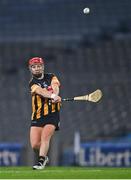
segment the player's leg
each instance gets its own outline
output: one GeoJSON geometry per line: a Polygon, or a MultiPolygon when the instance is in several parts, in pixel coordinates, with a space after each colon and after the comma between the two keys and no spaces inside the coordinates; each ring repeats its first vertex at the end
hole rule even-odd
{"type": "Polygon", "coordinates": [[[41,139],[40,154],[39,152],[40,156],[46,156],[48,152],[50,142],[51,138],[53,135],[55,131],[55,126],[51,124],[47,124],[46,127],[45,125],[42,131],[41,138],[41,139]]]}
{"type": "Polygon", "coordinates": [[[38,165],[37,163],[34,167],[33,165],[33,169],[43,169],[45,166],[47,162],[48,164],[48,159],[47,155],[49,148],[51,138],[53,135],[55,131],[55,126],[51,124],[48,124],[44,126],[42,130],[41,138],[41,142],[39,156],[39,160],[38,165]]]}
{"type": "Polygon", "coordinates": [[[30,140],[31,146],[35,153],[35,161],[38,161],[39,152],[41,141],[42,128],[40,127],[31,127],[30,132],[30,140]]]}

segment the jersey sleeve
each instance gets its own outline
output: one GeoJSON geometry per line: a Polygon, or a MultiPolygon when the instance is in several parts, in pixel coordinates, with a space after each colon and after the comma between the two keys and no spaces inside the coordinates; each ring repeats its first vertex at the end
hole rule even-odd
{"type": "Polygon", "coordinates": [[[60,86],[60,82],[57,77],[56,75],[53,75],[51,80],[51,84],[58,84],[56,85],[60,86]]]}
{"type": "Polygon", "coordinates": [[[29,82],[29,85],[30,91],[34,85],[35,88],[35,85],[38,86],[40,85],[33,79],[29,82]]]}

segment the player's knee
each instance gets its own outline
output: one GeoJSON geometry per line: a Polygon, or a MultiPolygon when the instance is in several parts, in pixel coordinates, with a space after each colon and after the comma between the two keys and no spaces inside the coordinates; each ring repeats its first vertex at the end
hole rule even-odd
{"type": "Polygon", "coordinates": [[[34,142],[32,143],[32,147],[34,150],[38,150],[40,147],[40,143],[36,142],[34,142]]]}
{"type": "Polygon", "coordinates": [[[42,137],[42,141],[46,142],[50,141],[50,140],[52,136],[53,135],[48,135],[50,134],[46,135],[43,135],[42,137]]]}

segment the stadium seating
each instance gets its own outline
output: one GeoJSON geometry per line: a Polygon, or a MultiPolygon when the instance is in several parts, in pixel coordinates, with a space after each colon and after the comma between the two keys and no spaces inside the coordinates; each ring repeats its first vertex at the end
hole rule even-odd
{"type": "MultiPolygon", "coordinates": [[[[62,86],[61,87],[61,95],[64,97],[70,97],[88,93],[98,88],[102,89],[103,93],[103,99],[97,104],[89,103],[85,102],[81,103],[75,102],[64,102],[61,112],[61,138],[66,134],[67,139],[65,139],[65,143],[71,143],[73,140],[73,135],[75,131],[80,131],[82,141],[91,140],[98,138],[109,138],[122,135],[130,131],[130,124],[129,120],[130,108],[130,95],[129,91],[130,87],[130,78],[129,73],[130,65],[130,49],[131,39],[124,39],[118,40],[114,39],[113,41],[102,42],[105,43],[95,47],[86,48],[82,49],[82,48],[73,49],[72,53],[66,54],[65,53],[64,49],[54,48],[54,51],[50,51],[50,48],[46,48],[45,51],[48,57],[48,52],[51,52],[50,57],[55,57],[54,61],[47,58],[47,71],[52,71],[60,78],[62,86]]],[[[14,134],[14,136],[5,136],[13,131],[14,126],[9,126],[9,128],[4,130],[1,136],[1,140],[24,139],[26,142],[26,133],[23,134],[24,130],[26,131],[30,124],[30,114],[31,110],[29,93],[28,88],[28,83],[30,76],[26,65],[29,54],[23,54],[22,50],[26,46],[20,44],[21,49],[14,59],[8,58],[18,45],[18,43],[15,45],[10,47],[9,54],[3,54],[3,58],[1,60],[1,64],[3,68],[1,72],[1,102],[1,124],[7,124],[11,122],[19,127],[14,134]],[[21,58],[21,62],[15,60],[19,57],[21,58]]],[[[30,49],[29,52],[33,54],[36,45],[29,44],[30,49]]],[[[41,46],[40,43],[36,51],[41,54],[41,46]]],[[[8,48],[5,43],[5,47],[3,44],[3,52],[6,52],[6,48],[8,48]]]]}

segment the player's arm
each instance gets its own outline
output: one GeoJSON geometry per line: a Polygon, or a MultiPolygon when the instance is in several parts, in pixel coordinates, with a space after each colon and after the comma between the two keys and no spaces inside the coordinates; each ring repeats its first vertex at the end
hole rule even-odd
{"type": "Polygon", "coordinates": [[[42,88],[36,84],[35,84],[31,86],[31,93],[33,94],[37,94],[46,98],[50,98],[55,102],[60,102],[61,100],[61,98],[56,94],[49,91],[45,88],[42,88]]]}
{"type": "Polygon", "coordinates": [[[53,93],[57,94],[58,96],[59,94],[59,89],[60,83],[56,76],[55,75],[52,79],[51,84],[52,90],[53,88],[53,93]]]}
{"type": "Polygon", "coordinates": [[[52,93],[48,91],[44,88],[42,88],[36,84],[34,84],[31,88],[31,93],[33,94],[37,94],[46,98],[51,98],[51,95],[52,93]]]}

